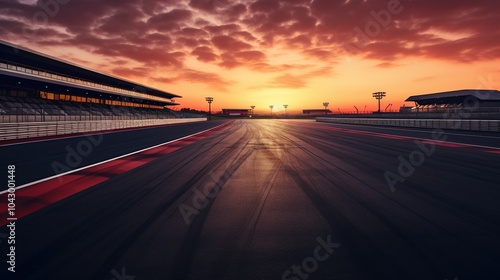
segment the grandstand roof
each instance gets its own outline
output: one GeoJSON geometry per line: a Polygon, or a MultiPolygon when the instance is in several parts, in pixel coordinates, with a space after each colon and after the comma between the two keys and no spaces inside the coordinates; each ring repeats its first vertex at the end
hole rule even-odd
{"type": "Polygon", "coordinates": [[[0,40],[0,62],[9,62],[21,66],[42,70],[63,76],[84,80],[108,86],[165,98],[180,98],[182,96],[150,87],[121,78],[93,70],[44,54],[25,48],[0,40]]]}
{"type": "Polygon", "coordinates": [[[410,96],[406,101],[414,101],[418,103],[427,104],[434,104],[453,103],[462,102],[468,97],[474,97],[482,101],[500,101],[500,91],[496,90],[472,89],[463,89],[465,90],[460,90],[444,92],[427,94],[410,96]]]}

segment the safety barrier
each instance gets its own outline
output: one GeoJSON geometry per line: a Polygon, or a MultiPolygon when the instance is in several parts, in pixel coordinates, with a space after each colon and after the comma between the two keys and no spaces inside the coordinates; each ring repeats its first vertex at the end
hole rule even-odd
{"type": "Polygon", "coordinates": [[[47,122],[4,123],[0,123],[0,140],[18,139],[70,134],[75,133],[92,132],[119,129],[160,125],[182,123],[205,121],[208,120],[205,118],[175,118],[171,119],[158,119],[136,120],[116,120],[94,121],[79,121],[47,122]]]}
{"type": "Polygon", "coordinates": [[[356,124],[367,125],[388,126],[410,127],[421,128],[436,128],[447,129],[464,130],[479,131],[500,132],[500,120],[481,120],[459,119],[389,119],[367,118],[339,118],[320,117],[316,118],[316,122],[326,122],[346,124],[356,124]]]}

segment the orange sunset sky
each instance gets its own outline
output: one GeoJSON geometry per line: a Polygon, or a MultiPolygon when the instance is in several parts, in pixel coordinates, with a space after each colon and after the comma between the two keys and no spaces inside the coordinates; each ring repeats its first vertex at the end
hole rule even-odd
{"type": "Polygon", "coordinates": [[[205,96],[214,96],[213,111],[225,108],[247,108],[254,104],[256,113],[269,111],[269,105],[275,105],[275,112],[283,110],[282,105],[289,104],[288,113],[304,109],[321,108],[324,101],[330,102],[330,110],[354,111],[354,105],[360,109],[375,110],[378,102],[371,96],[374,91],[387,91],[387,97],[382,100],[382,109],[392,102],[392,109],[398,109],[410,95],[469,88],[499,89],[500,85],[500,36],[499,21],[500,1],[492,0],[339,0],[172,0],[164,1],[142,0],[50,0],[40,1],[18,0],[1,0],[0,5],[0,38],[4,40],[96,70],[125,78],[183,96],[177,109],[185,107],[206,110],[205,96]]]}

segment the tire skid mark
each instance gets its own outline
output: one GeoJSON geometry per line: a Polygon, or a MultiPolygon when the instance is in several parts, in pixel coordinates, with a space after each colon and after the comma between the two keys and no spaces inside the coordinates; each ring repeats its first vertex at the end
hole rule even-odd
{"type": "MultiPolygon", "coordinates": [[[[431,192],[420,187],[416,188],[408,187],[406,191],[416,194],[419,193],[424,194],[438,201],[433,206],[447,211],[446,213],[458,216],[463,220],[489,231],[495,226],[499,231],[498,226],[493,223],[482,221],[478,221],[476,217],[471,216],[472,209],[466,209],[461,205],[451,200],[447,197],[436,192],[431,192]],[[456,215],[456,213],[451,211],[442,205],[442,201],[447,201],[447,204],[453,205],[456,211],[461,211],[460,215],[456,215]],[[479,222],[487,222],[488,227],[479,222]],[[468,216],[468,220],[463,218],[468,216]]],[[[359,178],[354,176],[353,178],[362,184],[378,193],[379,194],[396,203],[400,206],[404,208],[430,223],[444,230],[444,228],[421,215],[396,200],[387,193],[380,190],[367,183],[359,178]]],[[[335,164],[324,159],[320,156],[308,150],[305,151],[323,162],[343,171],[346,175],[350,176],[349,171],[342,168],[335,164]]],[[[335,156],[328,145],[318,144],[315,146],[323,152],[332,156],[335,156]]],[[[358,165],[366,165],[364,162],[355,158],[349,158],[350,160],[358,163],[358,165]]],[[[472,176],[471,177],[483,180],[483,178],[479,176],[472,176]]],[[[457,171],[451,168],[450,168],[451,173],[457,171]]],[[[384,169],[379,169],[382,175],[383,170],[384,169]]],[[[341,154],[342,150],[337,151],[341,154]]],[[[411,182],[407,182],[407,184],[411,184],[411,182]]],[[[427,201],[427,199],[423,199],[423,201],[427,201]]],[[[451,234],[447,229],[446,231],[451,234]]],[[[378,168],[377,166],[372,168],[378,168]]],[[[500,232],[494,232],[497,234],[500,232]]]]}
{"type": "MultiPolygon", "coordinates": [[[[292,157],[295,157],[290,153],[288,156],[287,164],[285,164],[285,170],[301,189],[313,204],[321,215],[330,226],[333,232],[337,232],[346,242],[345,243],[352,245],[359,253],[353,254],[354,258],[357,259],[362,268],[365,275],[369,275],[377,279],[382,279],[388,276],[373,260],[380,259],[379,249],[373,243],[369,243],[369,247],[364,244],[359,244],[359,240],[368,240],[367,235],[362,232],[357,228],[333,206],[320,195],[312,186],[316,184],[314,178],[310,175],[308,171],[311,167],[307,164],[303,164],[299,167],[294,166],[292,157]]],[[[299,146],[295,141],[281,134],[282,138],[299,146]]],[[[309,150],[302,145],[304,152],[309,150]]]]}
{"type": "MultiPolygon", "coordinates": [[[[416,252],[435,274],[439,276],[439,267],[430,261],[430,259],[433,255],[423,252],[417,241],[407,238],[405,234],[393,226],[390,222],[377,208],[373,207],[365,200],[361,199],[361,197],[354,194],[352,192],[349,188],[342,187],[338,182],[335,182],[320,172],[315,172],[324,178],[343,192],[360,205],[373,214],[394,232],[400,239],[404,240],[406,244],[412,247],[413,252],[416,252]]],[[[370,189],[381,195],[422,219],[436,227],[439,228],[448,234],[463,242],[470,243],[449,230],[448,230],[425,217],[391,197],[356,177],[351,175],[348,171],[343,169],[339,166],[324,159],[320,156],[306,149],[304,150],[323,165],[333,167],[336,169],[340,170],[349,177],[356,180],[370,189]]],[[[300,174],[297,170],[301,170],[301,175],[308,166],[307,162],[306,162],[297,157],[294,162],[301,162],[300,166],[295,168],[296,174],[300,174]]],[[[330,155],[331,153],[331,149],[315,147],[330,155]]],[[[486,255],[492,256],[490,252],[481,251],[486,255]]],[[[312,176],[306,172],[306,176],[312,176]]],[[[293,141],[290,138],[289,141],[293,141]]],[[[311,186],[306,184],[305,186],[311,186]]]]}
{"type": "MultiPolygon", "coordinates": [[[[174,269],[171,273],[172,279],[187,279],[190,273],[192,264],[205,223],[210,213],[210,210],[217,199],[218,196],[215,197],[209,200],[207,206],[200,210],[191,222],[187,232],[184,238],[178,254],[176,258],[174,269]]],[[[226,151],[227,153],[239,150],[233,161],[217,181],[216,184],[221,190],[226,184],[231,177],[248,158],[254,151],[250,149],[239,148],[241,139],[245,139],[246,143],[242,145],[246,147],[251,138],[248,136],[252,133],[246,131],[245,135],[237,141],[226,151]]],[[[229,155],[225,155],[220,159],[227,159],[229,155]]],[[[206,175],[208,172],[204,172],[206,175]]]]}
{"type": "MultiPolygon", "coordinates": [[[[345,226],[349,225],[349,230],[344,230],[341,234],[349,239],[351,244],[356,244],[355,240],[368,240],[367,235],[357,229],[336,209],[315,190],[312,186],[317,185],[311,174],[307,170],[311,169],[309,164],[298,157],[294,156],[292,152],[287,155],[292,159],[288,160],[289,164],[285,167],[292,177],[297,180],[298,184],[318,209],[323,217],[328,221],[334,231],[340,223],[345,226]],[[352,232],[356,232],[357,238],[352,237],[352,232]],[[304,180],[301,174],[305,175],[308,180],[304,180]],[[299,166],[294,166],[294,162],[300,163],[299,166]]],[[[369,207],[367,202],[354,195],[345,188],[341,187],[338,182],[334,182],[329,178],[320,172],[312,171],[329,181],[333,185],[369,212],[376,215],[385,225],[389,227],[414,250],[421,254],[419,245],[405,237],[404,235],[391,225],[387,219],[374,207],[369,207]]],[[[381,257],[373,255],[373,252],[382,251],[375,244],[371,244],[372,248],[370,251],[357,244],[357,249],[364,252],[363,257],[356,255],[361,264],[372,264],[370,265],[365,265],[365,269],[369,270],[368,275],[375,273],[381,277],[386,277],[390,275],[383,275],[391,270],[389,269],[382,271],[380,267],[373,264],[373,259],[378,259],[381,257]]],[[[346,170],[337,165],[328,161],[312,152],[302,145],[304,151],[316,160],[320,159],[323,165],[340,171],[347,175],[349,178],[353,178],[389,199],[388,195],[370,186],[355,176],[353,176],[346,170]]],[[[281,137],[287,141],[299,146],[295,141],[281,133],[281,137]]],[[[437,268],[431,263],[426,262],[431,266],[433,271],[437,274],[437,268]]],[[[421,255],[423,260],[428,260],[428,258],[421,255]]],[[[391,259],[387,255],[386,259],[391,259]]],[[[406,274],[411,275],[411,273],[406,274]]]]}
{"type": "MultiPolygon", "coordinates": [[[[261,153],[271,161],[277,162],[270,173],[266,175],[264,182],[267,182],[259,191],[258,197],[246,216],[241,219],[248,220],[242,229],[238,229],[240,238],[236,241],[225,246],[233,248],[232,252],[221,256],[211,256],[217,260],[211,264],[210,275],[219,279],[237,279],[243,270],[247,260],[249,248],[252,242],[254,234],[273,185],[279,172],[283,172],[282,162],[276,154],[280,148],[280,145],[276,145],[277,138],[263,130],[256,129],[253,125],[245,125],[246,130],[251,132],[250,140],[244,144],[240,143],[240,149],[250,155],[256,152],[261,153]],[[271,143],[264,143],[263,140],[270,139],[271,143]]],[[[174,276],[181,280],[188,275],[188,271],[183,272],[174,276]]],[[[193,239],[183,244],[192,244],[199,241],[200,235],[193,239]]],[[[204,210],[207,214],[206,219],[208,215],[208,206],[204,210]]],[[[245,156],[245,161],[249,158],[245,156]]],[[[196,252],[191,253],[193,256],[196,252]]]]}
{"type": "Polygon", "coordinates": [[[251,217],[245,228],[244,232],[240,236],[240,241],[235,249],[236,252],[232,253],[233,258],[229,258],[230,262],[225,264],[225,274],[218,274],[225,276],[220,279],[237,279],[239,275],[238,274],[245,269],[244,266],[247,260],[248,256],[247,252],[249,251],[259,220],[262,216],[262,212],[265,206],[274,183],[276,180],[278,173],[283,171],[283,163],[272,151],[266,154],[267,157],[272,160],[277,160],[277,163],[272,172],[266,176],[265,180],[266,184],[259,194],[260,198],[253,210],[250,216],[251,217]]]}

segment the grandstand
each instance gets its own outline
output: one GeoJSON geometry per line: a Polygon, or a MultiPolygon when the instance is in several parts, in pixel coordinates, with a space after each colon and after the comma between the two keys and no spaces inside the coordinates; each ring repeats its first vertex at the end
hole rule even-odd
{"type": "Polygon", "coordinates": [[[443,112],[452,109],[465,109],[479,113],[496,113],[500,112],[500,91],[495,90],[464,89],[466,90],[460,90],[444,92],[411,96],[405,100],[415,102],[415,106],[409,111],[413,112],[426,113],[443,112]]]}
{"type": "Polygon", "coordinates": [[[124,79],[86,68],[0,40],[0,123],[11,122],[70,121],[157,119],[205,117],[198,114],[176,112],[167,108],[167,106],[178,105],[173,99],[181,96],[146,86],[124,79]]]}

